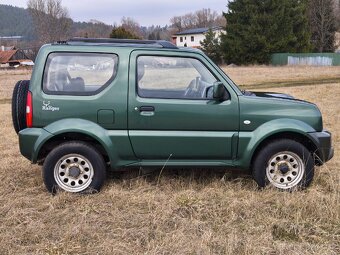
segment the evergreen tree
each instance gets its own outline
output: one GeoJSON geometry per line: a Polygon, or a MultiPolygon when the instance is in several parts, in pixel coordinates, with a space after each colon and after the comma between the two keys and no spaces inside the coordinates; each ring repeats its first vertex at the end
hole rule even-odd
{"type": "Polygon", "coordinates": [[[140,38],[131,32],[125,29],[124,27],[120,26],[118,27],[114,27],[110,35],[110,38],[128,39],[140,39],[140,38]]]}
{"type": "Polygon", "coordinates": [[[224,57],[227,63],[244,64],[264,64],[269,62],[272,53],[283,52],[307,52],[310,48],[310,38],[305,0],[235,0],[228,3],[228,12],[223,14],[227,20],[226,35],[222,35],[222,48],[224,53],[224,57]]]}
{"type": "Polygon", "coordinates": [[[217,64],[221,62],[221,53],[219,39],[220,38],[216,37],[216,33],[211,30],[213,29],[209,29],[207,33],[205,35],[205,39],[200,43],[201,45],[202,50],[217,64]]]}

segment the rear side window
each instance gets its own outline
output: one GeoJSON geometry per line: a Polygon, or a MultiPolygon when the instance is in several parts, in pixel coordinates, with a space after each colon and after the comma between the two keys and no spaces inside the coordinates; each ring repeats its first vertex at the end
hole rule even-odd
{"type": "Polygon", "coordinates": [[[43,91],[48,94],[75,95],[90,95],[98,93],[111,83],[116,76],[118,63],[118,56],[114,54],[86,53],[51,53],[48,58],[44,72],[43,87],[43,91]]]}

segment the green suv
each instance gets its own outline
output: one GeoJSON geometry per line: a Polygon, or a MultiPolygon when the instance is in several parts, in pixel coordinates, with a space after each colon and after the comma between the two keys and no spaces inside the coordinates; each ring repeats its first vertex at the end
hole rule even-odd
{"type": "Polygon", "coordinates": [[[291,190],[308,186],[313,178],[315,165],[320,165],[332,158],[331,134],[323,129],[322,117],[317,105],[296,99],[286,94],[241,91],[218,66],[198,49],[179,48],[167,41],[158,41],[74,38],[68,41],[45,45],[40,49],[30,81],[19,81],[13,91],[12,112],[14,128],[19,134],[20,151],[30,162],[43,164],[43,179],[48,190],[53,193],[59,189],[71,192],[99,191],[104,182],[106,171],[130,167],[148,166],[159,167],[165,165],[173,167],[218,167],[251,170],[254,178],[260,187],[270,185],[282,190],[291,190]]]}

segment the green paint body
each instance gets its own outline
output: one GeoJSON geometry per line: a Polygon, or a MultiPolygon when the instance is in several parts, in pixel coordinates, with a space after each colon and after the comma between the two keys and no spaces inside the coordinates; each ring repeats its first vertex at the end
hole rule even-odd
{"type": "Polygon", "coordinates": [[[97,141],[107,153],[112,169],[129,166],[161,166],[167,161],[168,166],[189,166],[232,167],[243,169],[249,169],[255,151],[262,142],[274,135],[285,133],[296,133],[315,145],[322,153],[324,161],[328,160],[331,149],[330,134],[323,131],[321,112],[315,105],[307,102],[283,98],[247,96],[206,56],[201,51],[189,49],[161,49],[132,47],[47,45],[41,48],[36,61],[29,88],[33,97],[33,127],[22,130],[19,134],[20,149],[22,154],[34,163],[38,161],[41,150],[45,144],[58,135],[69,133],[86,135],[97,141]],[[223,83],[230,97],[227,101],[174,99],[141,98],[136,94],[136,58],[143,55],[172,56],[195,58],[202,62],[219,81],[223,83]],[[51,52],[80,52],[115,53],[119,59],[117,76],[110,85],[96,95],[86,96],[48,95],[42,91],[42,80],[47,57],[51,52]],[[136,110],[141,106],[153,106],[155,110],[153,115],[147,116],[136,110]],[[44,101],[60,109],[55,111],[42,111],[44,101]],[[325,139],[318,139],[321,135],[325,139]]]}

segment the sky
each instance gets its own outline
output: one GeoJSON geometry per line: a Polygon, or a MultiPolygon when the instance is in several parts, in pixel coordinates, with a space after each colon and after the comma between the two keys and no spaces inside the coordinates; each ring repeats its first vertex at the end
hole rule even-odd
{"type": "MultiPolygon", "coordinates": [[[[171,17],[181,15],[204,8],[209,8],[218,12],[226,11],[227,0],[187,0],[181,1],[147,0],[132,1],[124,0],[71,0],[63,0],[62,3],[68,10],[71,17],[74,21],[88,21],[91,19],[99,20],[107,24],[119,24],[123,16],[127,17],[131,17],[142,25],[147,26],[154,24],[163,26],[170,23],[169,21],[171,17]]],[[[26,8],[27,0],[0,0],[0,4],[4,4],[26,8]]]]}

